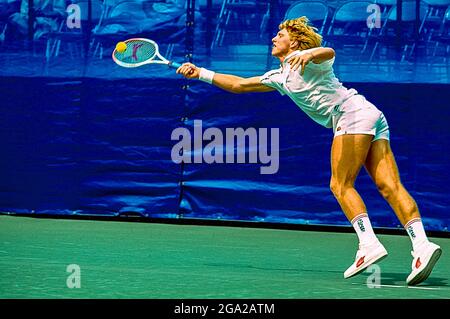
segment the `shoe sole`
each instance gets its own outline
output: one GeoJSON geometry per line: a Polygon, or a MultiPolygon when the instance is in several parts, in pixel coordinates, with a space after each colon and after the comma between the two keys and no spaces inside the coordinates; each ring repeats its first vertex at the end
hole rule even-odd
{"type": "Polygon", "coordinates": [[[386,251],[385,254],[370,261],[364,266],[359,269],[354,273],[347,277],[344,278],[347,279],[357,275],[364,271],[366,268],[375,263],[380,262],[387,257],[388,253],[386,251]]]}
{"type": "Polygon", "coordinates": [[[408,283],[406,284],[411,285],[416,285],[424,281],[428,278],[432,271],[432,270],[439,259],[442,253],[442,249],[438,247],[433,253],[428,263],[424,269],[420,272],[408,283]]]}

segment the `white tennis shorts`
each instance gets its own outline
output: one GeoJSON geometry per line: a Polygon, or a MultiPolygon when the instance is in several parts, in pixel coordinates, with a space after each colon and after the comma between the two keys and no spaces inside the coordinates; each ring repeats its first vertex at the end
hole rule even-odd
{"type": "Polygon", "coordinates": [[[379,139],[384,139],[389,140],[389,127],[386,119],[383,113],[379,110],[362,95],[354,95],[345,102],[332,113],[332,118],[334,137],[346,134],[367,134],[375,136],[372,142],[379,139]]]}

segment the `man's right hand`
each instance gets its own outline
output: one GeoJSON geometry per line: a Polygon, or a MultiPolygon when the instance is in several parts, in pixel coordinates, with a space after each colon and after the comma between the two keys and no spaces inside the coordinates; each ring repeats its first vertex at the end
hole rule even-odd
{"type": "Polygon", "coordinates": [[[198,79],[199,77],[200,72],[200,68],[197,67],[193,64],[188,62],[183,64],[177,69],[176,73],[180,74],[189,79],[198,79]]]}

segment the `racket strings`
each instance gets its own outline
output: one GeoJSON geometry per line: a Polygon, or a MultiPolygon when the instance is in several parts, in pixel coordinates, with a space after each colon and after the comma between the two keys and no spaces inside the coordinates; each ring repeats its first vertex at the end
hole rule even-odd
{"type": "Polygon", "coordinates": [[[115,56],[119,61],[130,64],[136,64],[152,59],[156,54],[156,47],[153,43],[140,40],[129,40],[131,41],[126,41],[127,47],[125,51],[121,53],[116,50],[115,56]]]}

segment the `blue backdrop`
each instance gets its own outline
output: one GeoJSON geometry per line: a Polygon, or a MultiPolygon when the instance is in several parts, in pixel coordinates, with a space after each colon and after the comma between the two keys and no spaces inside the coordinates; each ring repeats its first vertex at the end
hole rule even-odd
{"type": "MultiPolygon", "coordinates": [[[[428,230],[448,231],[449,190],[450,78],[449,7],[445,4],[431,4],[421,1],[418,14],[415,0],[402,1],[402,19],[397,14],[396,3],[367,2],[362,4],[348,0],[328,0],[312,5],[310,1],[284,0],[247,0],[240,3],[228,0],[0,0],[0,139],[2,143],[0,162],[0,212],[35,214],[113,216],[135,214],[148,217],[195,218],[286,223],[350,225],[329,189],[332,132],[314,123],[286,97],[276,93],[234,95],[197,81],[192,81],[188,90],[181,89],[187,83],[165,67],[148,66],[131,70],[114,65],[110,57],[116,43],[132,37],[146,37],[157,41],[162,55],[177,62],[189,60],[218,72],[249,76],[261,75],[269,69],[277,67],[278,61],[270,56],[271,40],[282,20],[306,15],[323,36],[324,44],[336,50],[335,72],[348,87],[354,87],[385,113],[390,127],[392,148],[397,159],[402,181],[416,200],[428,230]],[[203,130],[214,128],[225,135],[226,128],[279,129],[279,168],[275,175],[259,174],[263,163],[221,164],[194,163],[176,164],[170,156],[176,142],[170,138],[175,129],[184,128],[193,133],[195,120],[202,120],[203,130]]],[[[401,227],[394,213],[378,192],[366,172],[362,170],[355,184],[366,203],[374,225],[380,227],[401,227]]]]}
{"type": "MultiPolygon", "coordinates": [[[[240,95],[234,95],[197,81],[191,81],[187,104],[181,87],[186,83],[176,77],[111,80],[86,78],[2,77],[0,81],[1,110],[0,123],[1,154],[0,212],[66,215],[72,214],[109,216],[134,212],[146,217],[179,217],[312,224],[348,224],[329,188],[330,170],[329,160],[332,132],[314,123],[286,97],[276,92],[240,95]],[[170,139],[174,129],[184,127],[193,132],[193,120],[203,120],[203,130],[213,126],[225,132],[225,128],[279,128],[280,148],[278,173],[270,175],[260,175],[261,163],[251,164],[175,164],[171,158],[171,151],[176,142],[170,139]]],[[[349,87],[356,88],[384,112],[390,125],[392,150],[396,156],[403,184],[416,199],[428,230],[448,230],[450,141],[450,111],[448,104],[450,93],[446,84],[400,84],[344,83],[349,87]]],[[[356,184],[377,227],[399,227],[399,223],[393,212],[377,191],[366,172],[362,170],[356,184]]]]}

